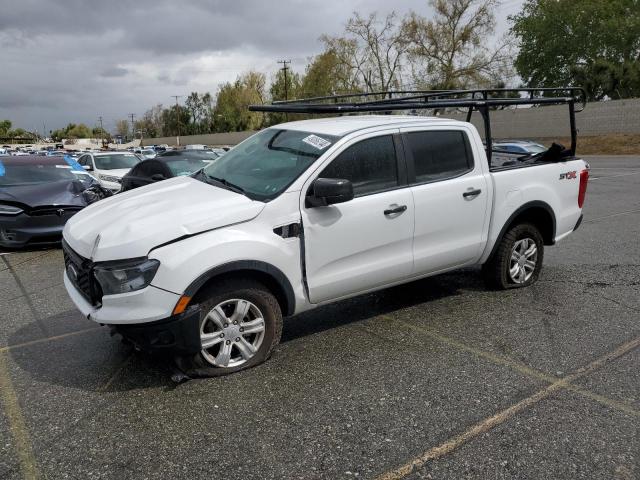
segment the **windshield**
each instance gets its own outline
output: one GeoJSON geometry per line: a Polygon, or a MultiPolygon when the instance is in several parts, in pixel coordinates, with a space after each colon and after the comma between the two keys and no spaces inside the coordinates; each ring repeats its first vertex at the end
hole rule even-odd
{"type": "Polygon", "coordinates": [[[113,154],[111,155],[99,155],[95,156],[95,165],[97,169],[102,170],[125,169],[130,168],[140,162],[139,158],[133,154],[113,154]]]}
{"type": "Polygon", "coordinates": [[[537,154],[537,153],[541,153],[547,151],[547,148],[543,146],[535,144],[532,144],[527,146],[524,148],[528,151],[526,152],[537,154]]]}
{"type": "Polygon", "coordinates": [[[14,164],[1,166],[0,162],[0,187],[4,187],[24,185],[34,185],[60,181],[68,181],[78,179],[87,185],[93,183],[93,177],[85,172],[77,170],[72,170],[69,165],[49,164],[26,164],[18,165],[14,164]]]}
{"type": "Polygon", "coordinates": [[[164,161],[174,175],[179,176],[189,175],[209,165],[218,158],[218,155],[209,151],[182,151],[178,152],[169,152],[161,155],[157,158],[164,161]]]}
{"type": "Polygon", "coordinates": [[[241,188],[247,196],[255,200],[268,201],[276,197],[283,191],[340,137],[290,130],[275,129],[271,128],[257,133],[237,146],[202,171],[211,179],[220,180],[241,188]]]}

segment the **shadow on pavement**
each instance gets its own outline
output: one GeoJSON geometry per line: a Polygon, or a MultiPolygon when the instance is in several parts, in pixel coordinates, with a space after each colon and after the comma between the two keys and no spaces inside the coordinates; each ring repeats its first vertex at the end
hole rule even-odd
{"type": "MultiPolygon", "coordinates": [[[[176,371],[172,359],[164,355],[152,355],[135,351],[131,346],[123,344],[119,336],[110,337],[107,328],[93,328],[93,324],[72,311],[46,318],[47,325],[56,326],[54,336],[62,336],[57,339],[14,348],[17,345],[42,338],[38,324],[34,322],[17,330],[9,339],[9,344],[14,346],[10,353],[13,360],[36,381],[91,392],[102,392],[107,381],[110,392],[162,387],[172,389],[177,386],[170,378],[176,371]],[[118,380],[110,382],[110,377],[118,375],[118,380]]],[[[402,309],[458,295],[463,291],[484,290],[477,271],[468,269],[425,279],[329,305],[286,320],[282,339],[283,343],[374,317],[383,314],[391,314],[402,309]]]]}

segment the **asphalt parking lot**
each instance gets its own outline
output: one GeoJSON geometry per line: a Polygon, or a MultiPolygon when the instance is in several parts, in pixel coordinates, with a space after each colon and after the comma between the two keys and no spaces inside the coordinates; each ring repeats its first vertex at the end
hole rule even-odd
{"type": "Polygon", "coordinates": [[[486,291],[475,270],[452,273],[347,301],[286,320],[282,343],[267,364],[228,377],[173,383],[169,363],[136,352],[76,312],[62,285],[62,254],[58,248],[0,255],[0,478],[147,479],[383,478],[477,479],[640,479],[640,157],[591,157],[592,172],[583,227],[563,243],[547,250],[541,280],[532,288],[506,292],[486,291]]]}

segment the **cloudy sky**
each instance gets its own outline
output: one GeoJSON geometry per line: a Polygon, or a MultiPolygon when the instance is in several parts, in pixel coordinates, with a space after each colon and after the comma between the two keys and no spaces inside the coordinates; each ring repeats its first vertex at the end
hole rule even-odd
{"type": "MultiPolygon", "coordinates": [[[[192,91],[215,92],[220,83],[235,79],[238,74],[254,68],[272,75],[278,68],[276,61],[283,58],[292,59],[294,69],[303,70],[308,58],[322,51],[318,37],[323,33],[339,35],[353,10],[365,14],[375,11],[385,14],[393,8],[401,15],[412,9],[428,17],[429,12],[427,0],[144,0],[0,0],[0,119],[8,118],[17,126],[32,130],[55,129],[69,122],[83,122],[91,126],[96,125],[98,116],[103,116],[106,129],[113,129],[116,120],[126,118],[129,113],[140,115],[152,105],[173,103],[172,95],[185,95],[192,91]]],[[[504,0],[498,11],[498,33],[505,32],[507,25],[506,17],[520,10],[523,0],[504,0]]]]}

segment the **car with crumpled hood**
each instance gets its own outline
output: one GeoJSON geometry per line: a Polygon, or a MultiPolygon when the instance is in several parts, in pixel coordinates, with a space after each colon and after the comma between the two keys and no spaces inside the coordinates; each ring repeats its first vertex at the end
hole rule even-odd
{"type": "Polygon", "coordinates": [[[0,247],[16,248],[55,243],[60,241],[64,226],[71,217],[88,205],[108,196],[110,192],[101,187],[96,179],[88,173],[70,157],[34,156],[8,157],[0,157],[0,247]]]}

